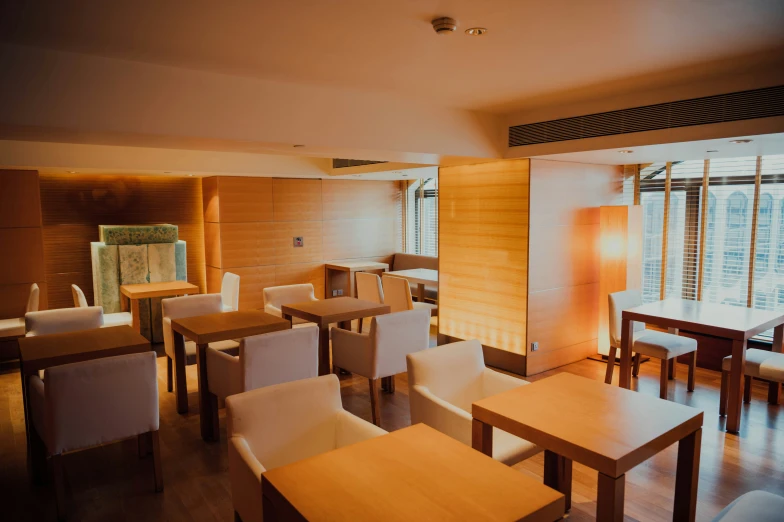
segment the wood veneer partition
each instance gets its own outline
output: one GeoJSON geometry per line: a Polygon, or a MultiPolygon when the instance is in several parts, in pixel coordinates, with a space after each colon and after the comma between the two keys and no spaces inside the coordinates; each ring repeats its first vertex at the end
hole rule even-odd
{"type": "Polygon", "coordinates": [[[372,259],[390,263],[393,254],[402,248],[402,195],[399,183],[394,181],[378,181],[227,177],[203,178],[205,234],[208,292],[219,292],[223,273],[230,271],[241,277],[240,309],[263,308],[263,287],[312,282],[318,297],[323,298],[325,286],[324,262],[348,259],[372,259]],[[292,241],[295,236],[303,236],[304,246],[295,248],[292,241]]]}

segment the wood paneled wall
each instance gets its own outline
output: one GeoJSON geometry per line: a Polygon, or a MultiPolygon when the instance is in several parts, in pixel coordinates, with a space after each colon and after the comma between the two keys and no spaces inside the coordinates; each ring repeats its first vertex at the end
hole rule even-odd
{"type": "Polygon", "coordinates": [[[597,353],[597,337],[599,286],[599,206],[611,204],[621,185],[622,167],[538,160],[531,160],[530,183],[530,217],[527,364],[526,374],[531,375],[582,359],[597,353]],[[537,351],[531,351],[532,342],[540,343],[537,351]]]}
{"type": "Polygon", "coordinates": [[[345,259],[377,259],[389,263],[392,254],[400,250],[402,238],[402,196],[399,183],[393,181],[328,180],[234,177],[213,177],[203,179],[204,212],[208,291],[218,293],[223,275],[227,270],[241,276],[240,309],[263,308],[263,288],[271,286],[312,282],[318,297],[323,298],[325,285],[324,262],[345,259]],[[295,248],[292,239],[297,236],[303,236],[304,246],[295,248]]]}
{"type": "Polygon", "coordinates": [[[440,168],[439,176],[439,334],[461,339],[478,339],[483,345],[519,355],[519,373],[523,372],[527,321],[528,277],[529,161],[525,159],[493,162],[474,165],[440,168]]]}
{"type": "Polygon", "coordinates": [[[99,240],[98,225],[111,224],[144,224],[167,223],[179,226],[179,238],[187,242],[188,280],[205,291],[206,285],[201,180],[197,178],[95,174],[41,174],[40,187],[45,269],[50,308],[73,307],[70,285],[75,283],[82,288],[90,305],[93,301],[90,243],[99,240]]]}

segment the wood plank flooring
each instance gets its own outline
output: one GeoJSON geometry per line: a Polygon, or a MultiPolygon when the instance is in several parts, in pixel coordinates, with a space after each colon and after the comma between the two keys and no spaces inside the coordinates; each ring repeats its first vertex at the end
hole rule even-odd
{"type": "MultiPolygon", "coordinates": [[[[224,413],[221,409],[221,443],[207,445],[200,437],[195,366],[188,367],[190,414],[183,416],[176,414],[174,394],[165,392],[166,358],[158,358],[161,419],[160,438],[163,458],[164,490],[160,495],[153,492],[152,458],[138,459],[135,439],[68,455],[64,459],[71,501],[70,521],[232,521],[233,517],[227,458],[224,413]]],[[[670,381],[669,399],[705,410],[697,517],[701,520],[709,520],[736,496],[753,489],[761,489],[784,495],[784,406],[774,407],[766,404],[767,387],[755,383],[752,404],[742,406],[742,431],[737,436],[722,432],[724,421],[718,417],[719,373],[698,368],[696,392],[686,393],[686,366],[681,364],[676,384],[670,381]]],[[[25,438],[18,370],[3,370],[0,377],[0,521],[55,520],[53,493],[49,485],[33,486],[28,479],[25,461],[25,438]]],[[[671,521],[676,450],[674,446],[627,474],[626,499],[626,521],[671,521]]],[[[572,508],[569,520],[594,520],[597,482],[596,473],[575,463],[572,508]]],[[[382,427],[391,431],[410,424],[406,375],[397,376],[395,395],[381,393],[382,427]]],[[[344,376],[341,380],[344,408],[365,419],[370,420],[370,404],[366,379],[344,376]]],[[[605,363],[586,360],[535,376],[531,381],[564,371],[599,380],[604,379],[605,363]]],[[[644,363],[639,379],[633,382],[641,392],[654,396],[658,394],[658,364],[644,363]]],[[[516,466],[519,472],[542,478],[543,453],[516,466]]]]}

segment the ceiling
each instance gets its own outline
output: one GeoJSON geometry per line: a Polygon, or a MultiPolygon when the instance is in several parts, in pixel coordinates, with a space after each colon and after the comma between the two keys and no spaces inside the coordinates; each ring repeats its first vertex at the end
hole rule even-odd
{"type": "Polygon", "coordinates": [[[664,71],[686,78],[705,63],[736,63],[742,56],[784,49],[784,0],[552,0],[548,1],[512,0],[291,0],[284,2],[220,2],[197,0],[187,2],[81,0],[55,3],[36,0],[2,2],[0,9],[0,40],[6,42],[279,81],[388,92],[451,107],[499,113],[526,109],[552,93],[576,93],[590,86],[620,84],[628,86],[630,78],[649,78],[664,71]],[[458,19],[458,32],[445,36],[435,35],[429,21],[439,15],[458,19]],[[485,26],[490,31],[484,37],[469,37],[462,32],[470,26],[485,26]]]}

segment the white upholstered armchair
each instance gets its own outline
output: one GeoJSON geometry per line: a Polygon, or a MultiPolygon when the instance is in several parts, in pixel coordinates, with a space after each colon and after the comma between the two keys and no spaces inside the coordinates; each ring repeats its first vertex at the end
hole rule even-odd
{"type": "MultiPolygon", "coordinates": [[[[132,316],[130,312],[118,312],[116,313],[103,314],[103,318],[104,322],[102,326],[107,327],[125,325],[132,326],[132,316]]],[[[78,308],[86,308],[89,306],[87,302],[86,297],[82,290],[77,285],[73,284],[71,285],[72,295],[74,302],[74,306],[78,308]]]]}
{"type": "MultiPolygon", "coordinates": [[[[470,446],[472,442],[472,425],[471,406],[473,402],[524,385],[529,382],[485,368],[481,344],[476,339],[444,345],[407,355],[410,409],[412,424],[422,422],[470,446]]],[[[493,455],[495,459],[510,465],[525,459],[541,451],[538,446],[493,427],[493,455]]]]}
{"type": "Polygon", "coordinates": [[[221,287],[221,291],[222,307],[223,311],[238,311],[240,284],[240,277],[234,273],[226,272],[223,277],[221,287]]]}
{"type": "Polygon", "coordinates": [[[265,471],[384,434],[383,430],[345,411],[342,406],[338,378],[331,375],[296,381],[263,388],[227,397],[229,473],[235,512],[245,522],[262,522],[261,474],[265,471]]]}
{"type": "MultiPolygon", "coordinates": [[[[0,339],[7,338],[13,338],[20,337],[25,335],[25,319],[22,317],[16,318],[0,319],[0,339]]],[[[26,313],[39,311],[39,288],[37,284],[33,283],[30,287],[26,309],[26,313]]]]}
{"type": "MultiPolygon", "coordinates": [[[[278,317],[282,317],[281,307],[284,305],[318,300],[315,296],[314,288],[312,284],[300,284],[270,287],[263,289],[264,303],[264,312],[278,317]]],[[[300,318],[293,317],[292,322],[293,326],[304,324],[310,325],[312,324],[300,318]]]]}
{"type": "Polygon", "coordinates": [[[67,308],[30,312],[25,315],[25,324],[26,336],[31,336],[70,332],[103,327],[103,309],[97,306],[82,308],[67,308]]]}

